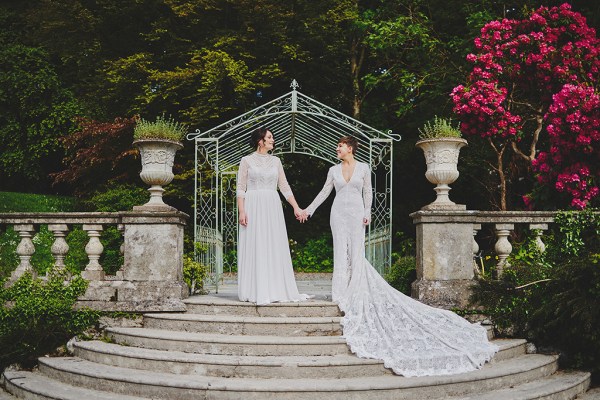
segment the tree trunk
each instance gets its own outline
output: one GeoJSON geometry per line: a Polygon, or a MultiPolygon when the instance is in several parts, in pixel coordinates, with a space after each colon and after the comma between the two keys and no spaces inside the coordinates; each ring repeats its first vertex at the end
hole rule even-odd
{"type": "Polygon", "coordinates": [[[491,146],[495,152],[497,157],[497,163],[495,167],[497,174],[498,172],[500,192],[499,196],[500,204],[500,211],[507,211],[507,203],[506,199],[507,195],[507,190],[506,175],[504,171],[503,159],[503,155],[506,149],[506,146],[501,146],[497,147],[494,143],[491,138],[488,137],[488,142],[491,146]]]}
{"type": "Polygon", "coordinates": [[[506,199],[507,193],[506,180],[506,176],[503,168],[503,155],[506,147],[502,147],[501,151],[497,152],[497,165],[500,184],[500,207],[501,211],[507,211],[507,204],[506,199]]]}
{"type": "Polygon", "coordinates": [[[361,84],[361,70],[365,55],[365,48],[360,43],[360,39],[356,37],[352,38],[350,60],[351,76],[352,82],[353,96],[352,113],[353,118],[358,119],[360,118],[361,108],[362,107],[363,95],[361,84]]]}

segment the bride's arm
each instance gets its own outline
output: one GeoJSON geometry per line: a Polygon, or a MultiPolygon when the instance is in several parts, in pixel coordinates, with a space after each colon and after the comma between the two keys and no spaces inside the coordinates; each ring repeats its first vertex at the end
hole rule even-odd
{"type": "Polygon", "coordinates": [[[373,196],[371,178],[371,171],[369,167],[365,163],[366,167],[366,171],[363,180],[363,187],[362,192],[363,196],[364,210],[363,221],[365,225],[369,224],[371,220],[371,211],[373,196]]]}
{"type": "Polygon", "coordinates": [[[318,194],[311,204],[306,208],[306,211],[309,216],[312,216],[316,210],[327,198],[330,194],[333,188],[333,172],[331,167],[328,172],[326,181],[322,189],[318,194]]]}
{"type": "Polygon", "coordinates": [[[297,203],[285,175],[281,161],[278,159],[278,187],[281,192],[291,206],[293,207],[295,216],[298,218],[301,212],[300,208],[297,203]]]}
{"type": "Polygon", "coordinates": [[[245,211],[245,194],[247,189],[248,169],[248,164],[244,157],[242,159],[238,170],[237,183],[237,199],[239,223],[243,226],[247,226],[247,217],[245,211]]]}

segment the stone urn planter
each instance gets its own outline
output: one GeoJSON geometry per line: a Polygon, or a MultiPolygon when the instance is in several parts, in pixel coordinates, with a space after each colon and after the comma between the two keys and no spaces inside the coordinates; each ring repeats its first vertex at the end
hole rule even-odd
{"type": "Polygon", "coordinates": [[[142,167],[140,177],[145,183],[149,185],[150,199],[147,203],[142,206],[145,209],[151,208],[172,210],[173,208],[164,203],[163,198],[164,189],[161,187],[170,183],[174,176],[172,169],[176,152],[184,147],[180,142],[164,139],[140,139],[134,141],[133,144],[140,152],[142,167]]]}
{"type": "Polygon", "coordinates": [[[176,152],[184,147],[181,142],[186,132],[186,127],[171,119],[163,116],[157,117],[155,121],[150,121],[140,118],[136,123],[134,130],[134,140],[133,144],[140,152],[142,167],[140,178],[149,185],[150,199],[144,206],[135,206],[133,210],[145,210],[170,211],[176,209],[165,204],[162,198],[164,190],[162,187],[170,183],[174,177],[172,170],[176,152]]]}
{"type": "Polygon", "coordinates": [[[439,137],[419,140],[415,145],[423,150],[427,166],[427,170],[425,174],[428,181],[436,185],[434,189],[437,194],[436,200],[422,209],[426,210],[445,209],[466,209],[465,205],[458,205],[449,199],[450,184],[454,182],[460,176],[457,168],[460,149],[468,144],[465,139],[457,137],[439,137]]]}

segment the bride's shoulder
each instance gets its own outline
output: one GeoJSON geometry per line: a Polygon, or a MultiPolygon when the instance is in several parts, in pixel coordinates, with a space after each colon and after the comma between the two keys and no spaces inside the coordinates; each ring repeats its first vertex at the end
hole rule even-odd
{"type": "Polygon", "coordinates": [[[370,165],[366,163],[362,162],[359,162],[359,164],[364,171],[366,172],[370,172],[370,165]]]}

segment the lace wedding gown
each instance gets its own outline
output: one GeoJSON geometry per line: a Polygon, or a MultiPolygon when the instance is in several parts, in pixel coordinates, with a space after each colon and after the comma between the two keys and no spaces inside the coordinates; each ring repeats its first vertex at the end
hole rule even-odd
{"type": "Polygon", "coordinates": [[[293,194],[285,176],[281,162],[277,157],[268,154],[262,155],[256,152],[242,158],[239,166],[237,182],[237,196],[245,199],[245,209],[248,220],[247,227],[239,225],[238,246],[238,296],[240,301],[254,302],[259,305],[275,302],[293,302],[306,300],[309,296],[298,293],[292,265],[287,234],[281,201],[277,187],[288,200],[293,194]]]}
{"type": "Polygon", "coordinates": [[[330,219],[334,249],[334,270],[332,280],[332,298],[344,313],[342,320],[343,334],[352,351],[360,357],[380,359],[397,374],[408,376],[443,375],[467,372],[479,368],[497,352],[498,348],[487,340],[486,329],[479,325],[474,325],[452,312],[431,307],[409,297],[391,287],[366,259],[364,254],[365,232],[363,218],[369,219],[372,200],[371,172],[367,164],[358,162],[350,179],[347,183],[342,174],[341,164],[330,167],[324,187],[306,211],[311,216],[335,187],[336,196],[332,206],[330,219]]]}

